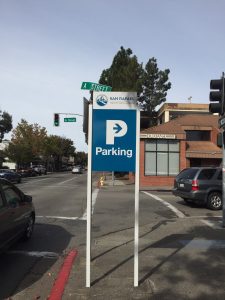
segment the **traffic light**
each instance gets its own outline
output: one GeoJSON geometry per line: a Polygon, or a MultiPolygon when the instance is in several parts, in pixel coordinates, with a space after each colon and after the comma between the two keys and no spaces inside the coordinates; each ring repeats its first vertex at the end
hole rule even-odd
{"type": "Polygon", "coordinates": [[[219,113],[219,115],[223,115],[225,112],[225,107],[224,90],[225,88],[224,83],[225,85],[224,78],[224,72],[221,79],[211,80],[210,83],[210,89],[215,90],[217,91],[211,91],[209,97],[211,102],[217,102],[215,103],[210,103],[209,107],[209,111],[212,113],[219,113]]]}
{"type": "Polygon", "coordinates": [[[54,126],[59,126],[59,115],[60,114],[56,113],[54,115],[54,126]]]}

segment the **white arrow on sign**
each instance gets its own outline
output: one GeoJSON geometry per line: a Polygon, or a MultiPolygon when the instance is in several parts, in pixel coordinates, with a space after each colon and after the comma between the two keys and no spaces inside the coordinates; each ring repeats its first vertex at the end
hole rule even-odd
{"type": "Polygon", "coordinates": [[[116,137],[120,137],[124,136],[127,132],[127,125],[124,121],[120,120],[107,120],[106,123],[106,144],[109,145],[114,145],[115,136],[116,137]]]}

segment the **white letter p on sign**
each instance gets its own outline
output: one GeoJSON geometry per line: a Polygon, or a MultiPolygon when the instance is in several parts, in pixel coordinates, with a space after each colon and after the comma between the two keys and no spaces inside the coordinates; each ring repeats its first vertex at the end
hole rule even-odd
{"type": "Polygon", "coordinates": [[[111,145],[113,145],[115,137],[120,137],[124,136],[127,132],[127,125],[124,121],[120,120],[107,120],[106,123],[106,144],[111,145]]]}

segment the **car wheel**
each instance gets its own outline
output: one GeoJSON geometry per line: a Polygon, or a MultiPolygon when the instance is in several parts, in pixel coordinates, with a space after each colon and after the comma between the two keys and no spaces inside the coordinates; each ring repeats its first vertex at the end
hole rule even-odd
{"type": "Polygon", "coordinates": [[[34,225],[34,217],[32,216],[30,216],[27,222],[26,227],[24,234],[24,239],[25,241],[30,239],[33,233],[34,225]]]}
{"type": "Polygon", "coordinates": [[[21,178],[18,178],[17,183],[21,183],[21,178]]]}
{"type": "Polygon", "coordinates": [[[221,193],[217,192],[211,192],[213,193],[209,194],[207,203],[207,207],[212,210],[220,210],[222,207],[222,197],[221,193]]]}

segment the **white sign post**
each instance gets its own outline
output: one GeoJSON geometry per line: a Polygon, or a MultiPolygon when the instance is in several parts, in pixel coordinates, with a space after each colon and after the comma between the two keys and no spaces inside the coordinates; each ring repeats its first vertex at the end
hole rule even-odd
{"type": "Polygon", "coordinates": [[[87,222],[86,243],[86,287],[90,287],[90,275],[91,255],[91,220],[92,194],[92,105],[89,105],[89,111],[88,138],[88,167],[87,188],[87,222]]]}
{"type": "Polygon", "coordinates": [[[135,179],[135,211],[134,215],[135,219],[134,238],[134,287],[138,287],[139,275],[139,261],[138,257],[139,245],[139,187],[140,189],[139,185],[140,179],[139,181],[140,174],[139,170],[140,150],[140,112],[138,109],[137,113],[136,130],[137,143],[136,141],[136,158],[135,179]]]}
{"type": "Polygon", "coordinates": [[[91,105],[89,105],[88,150],[88,171],[87,194],[87,226],[86,249],[86,287],[90,287],[91,283],[90,279],[91,253],[91,213],[92,191],[92,171],[120,171],[135,172],[135,200],[134,223],[134,286],[138,287],[138,259],[139,237],[139,167],[140,145],[140,112],[137,107],[137,95],[133,92],[94,92],[93,97],[93,110],[91,105]]]}

